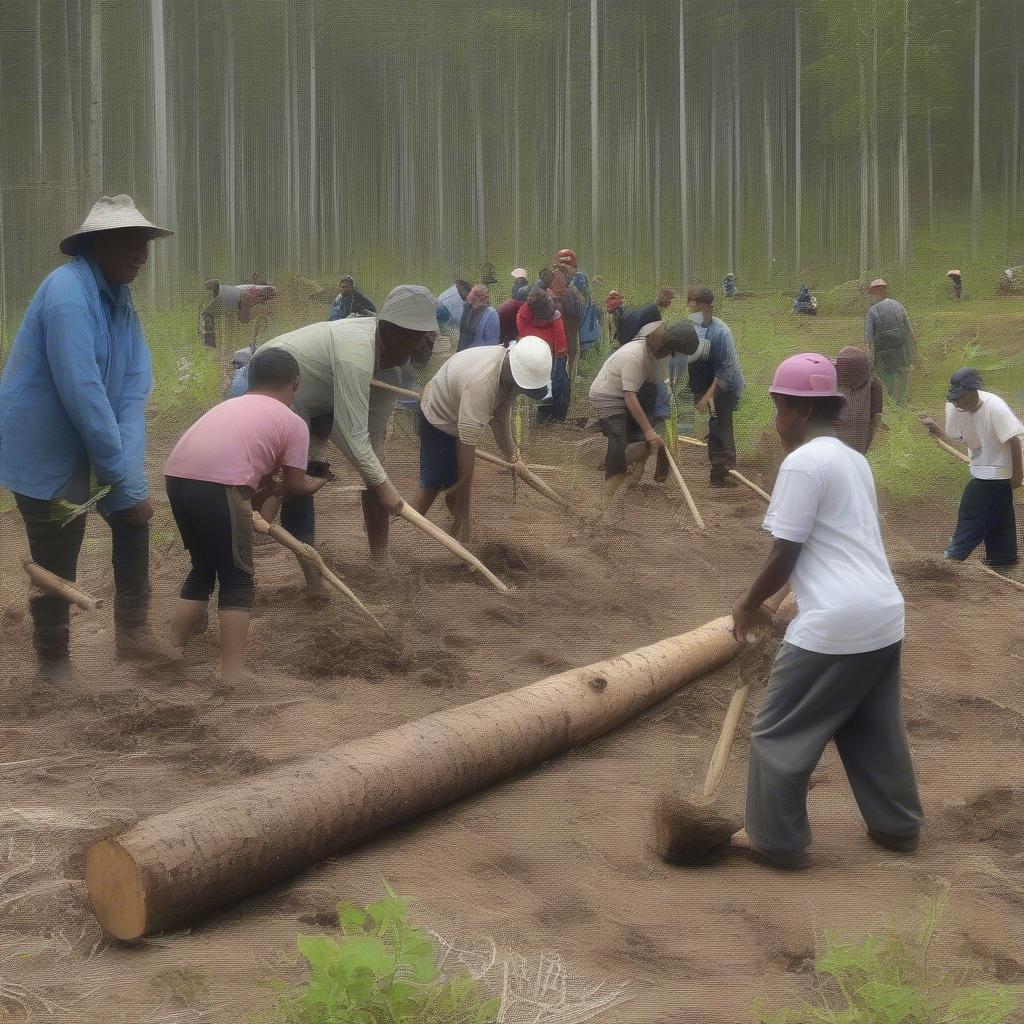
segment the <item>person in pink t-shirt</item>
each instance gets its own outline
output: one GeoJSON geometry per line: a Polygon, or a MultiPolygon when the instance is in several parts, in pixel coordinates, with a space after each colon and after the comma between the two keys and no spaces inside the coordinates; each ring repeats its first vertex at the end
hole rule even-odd
{"type": "Polygon", "coordinates": [[[260,351],[249,364],[249,393],[218,404],[191,426],[174,448],[165,467],[166,488],[174,518],[193,566],[182,588],[172,621],[173,641],[179,659],[207,613],[209,599],[217,582],[222,655],[222,678],[229,683],[242,677],[245,646],[254,590],[252,505],[258,508],[269,495],[304,496],[317,492],[327,479],[306,477],[309,437],[305,423],[290,407],[299,383],[299,367],[293,355],[279,348],[260,351]],[[282,471],[281,483],[274,482],[278,470],[282,471]]]}

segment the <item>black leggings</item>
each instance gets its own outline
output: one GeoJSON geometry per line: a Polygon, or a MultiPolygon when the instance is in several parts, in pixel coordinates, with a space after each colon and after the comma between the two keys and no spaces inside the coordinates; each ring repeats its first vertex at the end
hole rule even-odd
{"type": "Polygon", "coordinates": [[[253,526],[249,490],[217,483],[167,476],[166,486],[172,512],[183,541],[191,557],[192,568],[180,592],[182,599],[207,602],[218,581],[218,607],[222,609],[249,610],[252,605],[254,590],[252,559],[253,526]]]}

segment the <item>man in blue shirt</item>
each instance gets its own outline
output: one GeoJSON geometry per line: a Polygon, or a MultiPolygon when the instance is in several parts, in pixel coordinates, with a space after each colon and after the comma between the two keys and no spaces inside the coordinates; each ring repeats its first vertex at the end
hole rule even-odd
{"type": "MultiPolygon", "coordinates": [[[[85,530],[84,514],[62,526],[56,498],[79,504],[89,498],[91,477],[97,487],[111,487],[97,507],[112,531],[117,651],[122,658],[159,654],[161,647],[147,628],[149,523],[153,513],[144,464],[146,437],[145,409],[152,387],[151,359],[128,287],[147,261],[149,241],[173,233],[155,226],[139,213],[129,196],[101,197],[78,230],[61,242],[60,249],[73,260],[52,272],[39,287],[25,314],[0,383],[0,484],[14,492],[34,561],[64,579],[74,581],[85,530]]],[[[69,679],[69,609],[63,598],[46,595],[32,597],[33,640],[43,676],[57,683],[69,679]]]]}
{"type": "Polygon", "coordinates": [[[373,302],[354,286],[354,280],[349,274],[340,279],[339,286],[339,291],[332,305],[328,320],[332,321],[340,319],[345,319],[351,316],[371,316],[376,314],[376,308],[373,302]]]}
{"type": "Polygon", "coordinates": [[[687,294],[687,303],[700,343],[696,353],[690,357],[688,368],[689,382],[697,410],[709,414],[708,453],[710,465],[710,484],[715,487],[736,486],[728,471],[736,467],[736,454],[733,419],[744,385],[744,381],[731,331],[725,323],[713,314],[714,293],[708,288],[691,288],[687,294]]]}

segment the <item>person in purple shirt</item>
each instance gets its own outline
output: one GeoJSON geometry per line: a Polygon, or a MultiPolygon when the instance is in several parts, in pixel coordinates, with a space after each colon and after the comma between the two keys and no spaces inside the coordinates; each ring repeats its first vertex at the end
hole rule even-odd
{"type": "MultiPolygon", "coordinates": [[[[29,305],[0,382],[0,484],[12,490],[25,526],[34,562],[73,583],[85,531],[85,514],[63,523],[58,498],[78,505],[89,498],[91,485],[110,488],[96,506],[111,529],[115,593],[116,650],[121,658],[159,656],[165,648],[147,626],[149,598],[149,522],[153,514],[144,463],[146,440],[145,410],[152,387],[151,359],[128,287],[147,261],[150,240],[173,234],[146,221],[127,194],[99,199],[80,228],[60,243],[61,252],[73,258],[44,279],[29,305]]],[[[41,677],[59,684],[70,679],[68,604],[60,597],[39,594],[30,600],[34,641],[41,677]]]]}

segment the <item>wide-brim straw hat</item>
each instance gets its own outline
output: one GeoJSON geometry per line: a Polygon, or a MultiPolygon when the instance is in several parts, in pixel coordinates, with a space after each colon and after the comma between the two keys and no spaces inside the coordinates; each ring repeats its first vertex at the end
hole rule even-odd
{"type": "Polygon", "coordinates": [[[128,229],[145,229],[150,239],[164,238],[173,235],[173,231],[154,225],[140,213],[131,197],[125,193],[110,197],[104,195],[93,206],[80,227],[60,242],[60,251],[69,256],[75,256],[80,252],[85,238],[96,233],[110,231],[128,229]]]}

